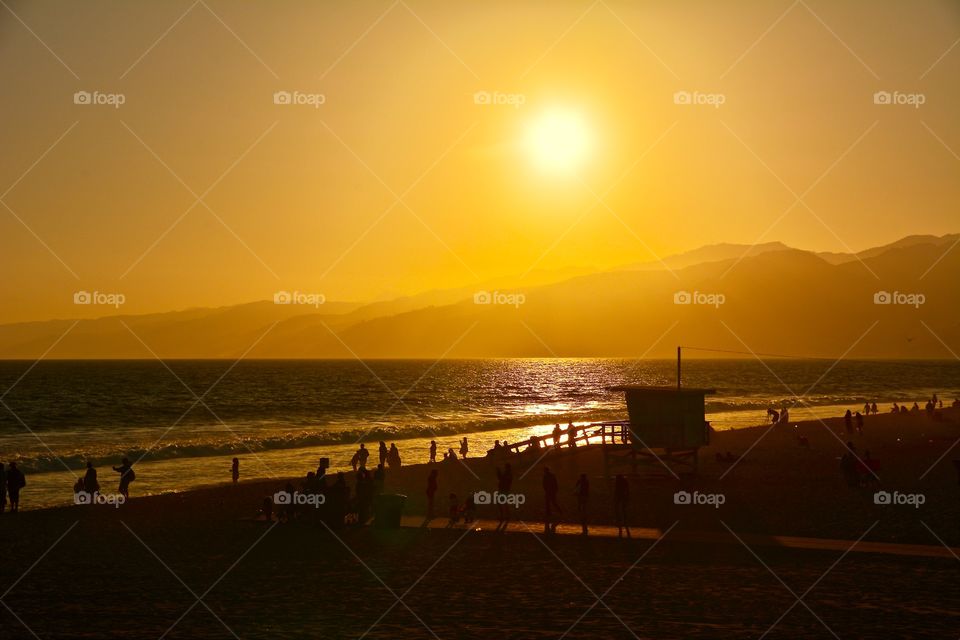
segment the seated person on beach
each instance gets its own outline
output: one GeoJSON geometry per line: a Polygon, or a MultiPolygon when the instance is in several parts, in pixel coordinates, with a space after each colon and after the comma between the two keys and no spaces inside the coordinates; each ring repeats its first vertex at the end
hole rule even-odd
{"type": "Polygon", "coordinates": [[[476,506],[474,492],[468,492],[467,496],[464,502],[463,510],[464,522],[468,524],[473,522],[475,520],[476,510],[476,506]]]}
{"type": "Polygon", "coordinates": [[[458,498],[455,493],[450,493],[448,498],[449,502],[449,511],[450,525],[455,524],[459,521],[461,510],[458,498]]]}
{"type": "Polygon", "coordinates": [[[767,414],[770,419],[771,424],[777,424],[779,419],[780,414],[772,408],[768,408],[767,414]]]}
{"type": "Polygon", "coordinates": [[[899,413],[900,409],[898,405],[898,403],[894,402],[891,411],[891,413],[899,413]]]}

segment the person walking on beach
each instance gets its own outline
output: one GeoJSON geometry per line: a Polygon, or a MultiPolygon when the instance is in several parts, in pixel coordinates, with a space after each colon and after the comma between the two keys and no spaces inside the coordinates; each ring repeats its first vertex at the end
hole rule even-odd
{"type": "Polygon", "coordinates": [[[378,451],[379,457],[379,464],[383,466],[386,462],[388,455],[388,449],[384,441],[379,441],[379,447],[378,451]]]}
{"type": "Polygon", "coordinates": [[[383,492],[385,484],[385,468],[383,463],[377,465],[377,467],[373,475],[375,490],[375,494],[379,495],[383,492]]]}
{"type": "Polygon", "coordinates": [[[395,443],[391,443],[387,458],[388,466],[392,469],[399,469],[401,466],[401,459],[398,448],[395,443]]]}
{"type": "Polygon", "coordinates": [[[6,471],[3,463],[0,461],[0,514],[4,513],[6,508],[7,486],[6,471]]]}
{"type": "Polygon", "coordinates": [[[877,415],[878,411],[878,408],[875,402],[871,404],[871,410],[874,415],[877,415]]]}
{"type": "Polygon", "coordinates": [[[618,537],[622,538],[624,528],[626,529],[627,537],[630,538],[631,534],[627,518],[627,508],[629,500],[629,484],[626,478],[622,473],[615,476],[614,491],[614,510],[615,520],[618,527],[618,537]]]}
{"type": "Polygon", "coordinates": [[[574,448],[577,446],[576,441],[576,428],[571,421],[569,422],[567,430],[568,445],[570,448],[574,448]]]}
{"type": "Polygon", "coordinates": [[[844,422],[846,433],[850,436],[853,432],[852,413],[848,408],[844,416],[844,422]]]}
{"type": "Polygon", "coordinates": [[[855,417],[855,422],[857,433],[862,436],[864,421],[863,415],[859,412],[856,412],[855,417]]]}
{"type": "Polygon", "coordinates": [[[438,487],[438,469],[432,469],[427,480],[426,494],[428,503],[427,510],[427,518],[434,518],[434,500],[438,487]]]}
{"type": "Polygon", "coordinates": [[[588,526],[587,521],[588,513],[589,491],[589,481],[585,473],[581,473],[575,485],[575,494],[577,498],[578,513],[581,521],[583,535],[588,535],[588,526]]]}
{"type": "Polygon", "coordinates": [[[100,486],[97,477],[97,472],[91,461],[88,461],[86,465],[86,471],[82,482],[84,491],[92,495],[93,494],[99,492],[100,486]]]}
{"type": "Polygon", "coordinates": [[[121,466],[117,467],[113,467],[113,471],[120,473],[119,487],[118,490],[120,494],[129,499],[129,483],[136,479],[135,473],[132,468],[132,464],[127,457],[123,457],[121,462],[121,466]]]}
{"type": "Polygon", "coordinates": [[[435,440],[431,440],[430,445],[429,454],[430,458],[429,459],[430,463],[435,463],[436,461],[437,448],[437,444],[435,440]]]}
{"type": "Polygon", "coordinates": [[[543,486],[545,501],[545,533],[554,533],[558,522],[554,522],[554,509],[559,516],[563,512],[557,501],[557,496],[559,489],[557,478],[551,471],[548,466],[544,468],[542,486],[543,486]]]}
{"type": "MultiPolygon", "coordinates": [[[[511,465],[509,463],[505,463],[503,470],[498,467],[496,468],[497,482],[497,491],[501,496],[511,493],[513,477],[511,465]]],[[[505,528],[509,518],[509,507],[506,503],[501,501],[498,505],[498,512],[499,520],[498,529],[505,528]]]]}
{"type": "Polygon", "coordinates": [[[468,440],[466,436],[464,436],[461,441],[459,450],[462,458],[465,459],[467,458],[468,450],[469,450],[468,445],[468,440]]]}
{"type": "Polygon", "coordinates": [[[19,511],[20,491],[26,485],[25,476],[17,467],[16,462],[10,462],[6,477],[7,491],[9,495],[10,507],[11,514],[19,511]]]}
{"type": "Polygon", "coordinates": [[[360,443],[360,448],[358,452],[359,460],[359,467],[365,470],[367,461],[369,458],[369,450],[366,449],[364,444],[360,443]]]}
{"type": "Polygon", "coordinates": [[[231,472],[232,480],[233,484],[237,484],[239,479],[240,474],[239,467],[239,459],[235,457],[232,460],[231,472]]]}

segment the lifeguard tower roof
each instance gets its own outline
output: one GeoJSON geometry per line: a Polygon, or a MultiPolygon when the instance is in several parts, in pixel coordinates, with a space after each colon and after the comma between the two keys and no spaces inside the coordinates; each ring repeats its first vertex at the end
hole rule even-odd
{"type": "Polygon", "coordinates": [[[631,432],[636,447],[694,450],[709,443],[709,429],[705,417],[705,395],[715,393],[715,389],[633,385],[610,386],[608,390],[624,392],[628,411],[631,432]]]}
{"type": "Polygon", "coordinates": [[[656,394],[663,393],[682,393],[696,395],[702,395],[715,394],[717,390],[708,388],[694,388],[684,387],[678,388],[674,386],[658,386],[636,385],[621,385],[606,388],[610,391],[633,392],[656,394]]]}

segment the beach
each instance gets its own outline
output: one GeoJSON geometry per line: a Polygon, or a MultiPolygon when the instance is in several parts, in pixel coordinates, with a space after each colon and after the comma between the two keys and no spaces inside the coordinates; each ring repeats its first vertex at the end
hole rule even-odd
{"type": "Polygon", "coordinates": [[[957,479],[948,450],[960,434],[957,409],[943,409],[937,421],[924,414],[882,414],[865,418],[863,435],[847,436],[842,418],[717,433],[701,452],[700,475],[673,474],[656,462],[631,483],[629,518],[637,539],[579,535],[573,486],[578,473],[587,473],[591,482],[590,523],[613,524],[612,507],[598,447],[514,458],[514,492],[526,496],[506,533],[496,533],[486,522],[497,517],[494,506],[478,507],[479,524],[444,528],[446,494],[495,489],[494,461],[483,458],[439,464],[438,527],[422,527],[428,465],[409,465],[387,474],[385,492],[407,494],[405,528],[347,527],[333,531],[310,519],[275,524],[255,518],[263,497],[301,479],[308,469],[292,470],[290,477],[136,499],[121,506],[86,505],[2,515],[0,522],[9,553],[2,567],[2,637],[71,637],[160,637],[169,629],[168,637],[371,637],[560,637],[572,626],[567,637],[761,637],[818,637],[945,637],[960,623],[960,596],[954,547],[959,547],[957,479]],[[848,439],[879,461],[878,487],[848,488],[839,472],[839,458],[848,439]],[[543,535],[543,466],[557,473],[563,526],[557,535],[543,535]],[[776,541],[776,535],[838,541],[822,548],[799,548],[776,541]],[[877,491],[924,497],[921,504],[875,504],[877,491]],[[724,497],[721,504],[676,504],[677,491],[724,497]],[[856,549],[865,543],[894,543],[887,552],[856,549]],[[716,453],[746,456],[738,463],[716,462],[716,453]],[[809,587],[810,593],[778,620],[809,587]]]}

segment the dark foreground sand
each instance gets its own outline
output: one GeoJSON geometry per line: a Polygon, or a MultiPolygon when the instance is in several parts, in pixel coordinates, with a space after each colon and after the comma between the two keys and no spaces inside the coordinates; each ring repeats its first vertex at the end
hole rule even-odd
{"type": "MultiPolygon", "coordinates": [[[[939,638],[960,636],[960,559],[794,549],[754,543],[756,533],[874,541],[960,546],[960,499],[952,459],[960,456],[960,446],[927,471],[960,435],[956,412],[946,411],[940,423],[919,415],[868,417],[865,436],[852,438],[881,461],[881,490],[924,494],[922,507],[873,504],[873,489],[848,489],[837,472],[841,443],[819,422],[770,431],[752,430],[717,434],[713,448],[704,451],[700,477],[675,478],[660,466],[632,484],[631,519],[636,526],[672,530],[660,542],[560,535],[547,537],[522,530],[505,534],[461,528],[384,530],[351,527],[332,533],[319,523],[296,522],[273,525],[252,520],[260,499],[286,482],[250,483],[132,501],[119,510],[103,506],[54,509],[0,516],[0,638],[160,638],[295,638],[332,637],[415,638],[561,637],[580,638],[758,638],[771,628],[766,638],[939,638]],[[680,490],[723,493],[727,501],[719,508],[673,504],[673,492],[680,490]],[[744,461],[734,467],[713,461],[715,451],[743,453],[763,435],[744,461]],[[810,449],[797,446],[796,431],[808,436],[810,449]],[[692,532],[712,533],[704,542],[690,542],[692,532]],[[748,550],[737,537],[751,540],[748,550]]],[[[529,499],[514,515],[525,523],[542,520],[541,467],[546,464],[559,473],[566,522],[573,520],[575,474],[586,471],[593,482],[592,517],[598,523],[612,520],[598,453],[583,451],[515,461],[516,489],[529,499]]],[[[492,463],[481,459],[441,467],[440,494],[494,488],[492,463]]],[[[413,465],[389,476],[387,489],[408,493],[408,514],[423,513],[426,467],[413,465]]],[[[842,422],[827,421],[829,429],[845,440],[842,422]]],[[[489,506],[480,517],[494,516],[489,506]]]]}

